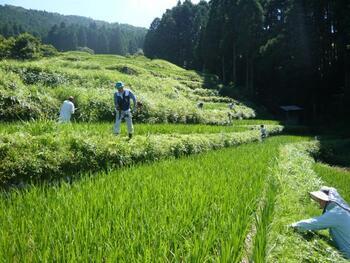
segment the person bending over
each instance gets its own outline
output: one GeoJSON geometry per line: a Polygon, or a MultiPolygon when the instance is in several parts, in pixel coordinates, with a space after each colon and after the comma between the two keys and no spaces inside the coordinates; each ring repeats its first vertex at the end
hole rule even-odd
{"type": "Polygon", "coordinates": [[[74,99],[71,95],[67,100],[64,101],[60,109],[60,113],[59,120],[60,123],[66,123],[70,122],[71,116],[75,111],[74,99]]]}
{"type": "Polygon", "coordinates": [[[310,192],[311,198],[316,201],[323,210],[323,214],[321,216],[300,221],[292,224],[291,227],[297,230],[302,231],[306,231],[310,230],[312,231],[325,229],[329,229],[330,235],[334,244],[342,253],[346,258],[350,259],[350,208],[344,200],[339,194],[335,188],[327,187],[322,187],[320,191],[310,192]]]}

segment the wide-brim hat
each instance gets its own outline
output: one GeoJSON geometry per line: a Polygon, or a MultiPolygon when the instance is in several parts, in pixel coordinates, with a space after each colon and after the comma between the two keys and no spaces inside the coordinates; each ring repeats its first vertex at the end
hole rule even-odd
{"type": "Polygon", "coordinates": [[[311,192],[309,193],[312,199],[313,198],[315,200],[319,200],[326,201],[326,202],[330,201],[330,200],[329,196],[325,193],[321,191],[313,191],[315,192],[311,192]]]}

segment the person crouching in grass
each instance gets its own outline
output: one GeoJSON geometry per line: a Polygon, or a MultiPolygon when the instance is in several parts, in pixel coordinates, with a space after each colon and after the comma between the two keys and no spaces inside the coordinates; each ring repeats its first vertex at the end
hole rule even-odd
{"type": "Polygon", "coordinates": [[[310,230],[313,231],[318,230],[329,229],[330,235],[334,244],[341,252],[346,258],[350,259],[350,208],[344,200],[339,194],[335,188],[327,187],[322,187],[321,190],[309,193],[311,198],[316,201],[323,210],[323,214],[321,216],[313,218],[299,221],[290,226],[296,230],[302,231],[306,231],[310,230]]]}
{"type": "Polygon", "coordinates": [[[71,118],[71,115],[74,114],[75,110],[74,99],[71,95],[67,100],[65,100],[61,106],[60,111],[59,119],[59,123],[66,123],[70,122],[71,118]]]}
{"type": "Polygon", "coordinates": [[[116,89],[117,87],[117,92],[115,92],[114,97],[114,101],[116,113],[116,120],[114,128],[114,132],[116,136],[120,134],[120,126],[123,118],[126,120],[129,138],[130,139],[132,138],[133,132],[132,113],[134,113],[137,104],[135,95],[129,90],[124,88],[124,83],[119,81],[115,85],[116,89]],[[133,101],[133,107],[131,110],[130,99],[133,101]]]}

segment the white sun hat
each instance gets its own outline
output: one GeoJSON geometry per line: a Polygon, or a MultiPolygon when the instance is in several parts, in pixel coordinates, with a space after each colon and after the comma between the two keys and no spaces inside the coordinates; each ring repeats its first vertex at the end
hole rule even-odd
{"type": "Polygon", "coordinates": [[[313,197],[314,201],[316,198],[316,200],[320,200],[328,202],[330,201],[330,199],[328,195],[322,191],[313,191],[315,192],[311,192],[309,193],[312,199],[313,197]]]}

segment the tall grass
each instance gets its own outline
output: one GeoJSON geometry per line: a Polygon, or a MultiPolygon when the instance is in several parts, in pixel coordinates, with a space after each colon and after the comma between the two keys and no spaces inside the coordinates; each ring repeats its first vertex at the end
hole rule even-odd
{"type": "MultiPolygon", "coordinates": [[[[181,134],[204,133],[236,132],[259,128],[257,127],[261,124],[264,124],[272,128],[280,123],[278,121],[266,120],[258,120],[252,119],[250,120],[236,120],[230,125],[216,125],[194,124],[189,125],[187,124],[147,124],[135,122],[134,124],[135,128],[135,134],[139,135],[156,134],[169,134],[176,133],[181,134]]],[[[9,134],[17,132],[25,132],[34,135],[43,134],[48,132],[65,131],[73,133],[76,132],[87,132],[102,134],[109,134],[113,132],[114,123],[110,122],[73,123],[66,125],[59,125],[58,123],[51,121],[35,121],[31,122],[0,123],[0,134],[9,134]]],[[[122,125],[122,135],[127,133],[124,122],[122,125]]]]}
{"type": "Polygon", "coordinates": [[[278,181],[278,187],[272,220],[269,224],[269,229],[267,239],[268,244],[266,252],[268,262],[347,262],[334,247],[330,246],[328,242],[330,240],[326,233],[318,234],[314,234],[310,233],[302,234],[294,232],[288,225],[300,220],[321,215],[322,210],[318,209],[316,204],[310,200],[308,192],[318,190],[324,184],[313,170],[314,161],[309,153],[316,153],[319,149],[317,142],[307,142],[309,143],[291,144],[282,148],[276,167],[274,169],[274,174],[278,181]]]}
{"type": "MultiPolygon", "coordinates": [[[[26,132],[33,135],[38,135],[56,131],[75,133],[86,132],[100,134],[101,136],[113,133],[114,123],[109,122],[99,123],[74,123],[66,125],[60,125],[54,122],[22,122],[24,123],[6,124],[0,125],[0,134],[5,133],[9,134],[17,132],[26,132]]],[[[135,135],[160,134],[175,134],[173,133],[181,134],[204,133],[236,132],[244,131],[250,129],[250,127],[240,125],[220,126],[197,124],[190,125],[186,124],[145,124],[135,123],[135,135]]],[[[122,127],[122,135],[127,135],[126,125],[123,122],[122,127]]]]}
{"type": "Polygon", "coordinates": [[[133,167],[93,177],[88,177],[73,184],[64,184],[56,187],[34,186],[21,191],[14,191],[2,194],[0,201],[0,256],[6,262],[41,261],[57,261],[68,262],[79,261],[108,262],[112,261],[125,262],[239,262],[244,249],[244,241],[258,203],[267,177],[269,165],[276,155],[281,144],[297,140],[292,137],[274,137],[263,142],[212,152],[183,159],[163,161],[158,163],[133,167]]]}
{"type": "MultiPolygon", "coordinates": [[[[178,157],[241,144],[260,140],[260,131],[252,130],[242,132],[181,134],[152,134],[135,136],[132,140],[128,140],[124,137],[114,136],[111,131],[100,134],[98,130],[90,129],[73,131],[67,126],[47,125],[43,123],[37,123],[28,127],[27,131],[0,135],[0,154],[1,158],[0,173],[0,184],[5,185],[30,181],[53,180],[64,177],[76,177],[83,172],[89,171],[93,172],[126,166],[142,162],[154,161],[169,157],[178,157]]],[[[271,134],[281,132],[282,126],[268,127],[271,134]]]]}
{"type": "MultiPolygon", "coordinates": [[[[37,61],[22,62],[9,60],[0,62],[0,102],[3,106],[0,110],[0,121],[8,121],[48,119],[56,119],[61,102],[69,96],[75,96],[75,103],[78,108],[73,118],[79,122],[92,121],[108,121],[113,120],[114,112],[113,98],[114,88],[113,84],[118,80],[124,81],[128,87],[132,89],[143,104],[142,110],[135,114],[135,118],[143,122],[161,123],[165,122],[176,123],[198,123],[223,124],[228,123],[228,112],[227,103],[234,100],[227,98],[221,97],[214,91],[216,86],[206,86],[205,77],[195,72],[182,69],[165,61],[134,57],[128,58],[117,56],[111,56],[91,55],[71,52],[54,58],[44,59],[37,61]],[[203,99],[209,102],[203,111],[197,108],[198,101],[203,99]]],[[[251,118],[255,117],[255,111],[243,103],[238,103],[234,117],[251,118]]]]}
{"type": "Polygon", "coordinates": [[[350,170],[342,169],[343,168],[332,167],[328,165],[320,163],[316,163],[314,166],[315,171],[328,186],[335,187],[346,201],[350,203],[350,187],[349,189],[350,181],[350,170]]]}

